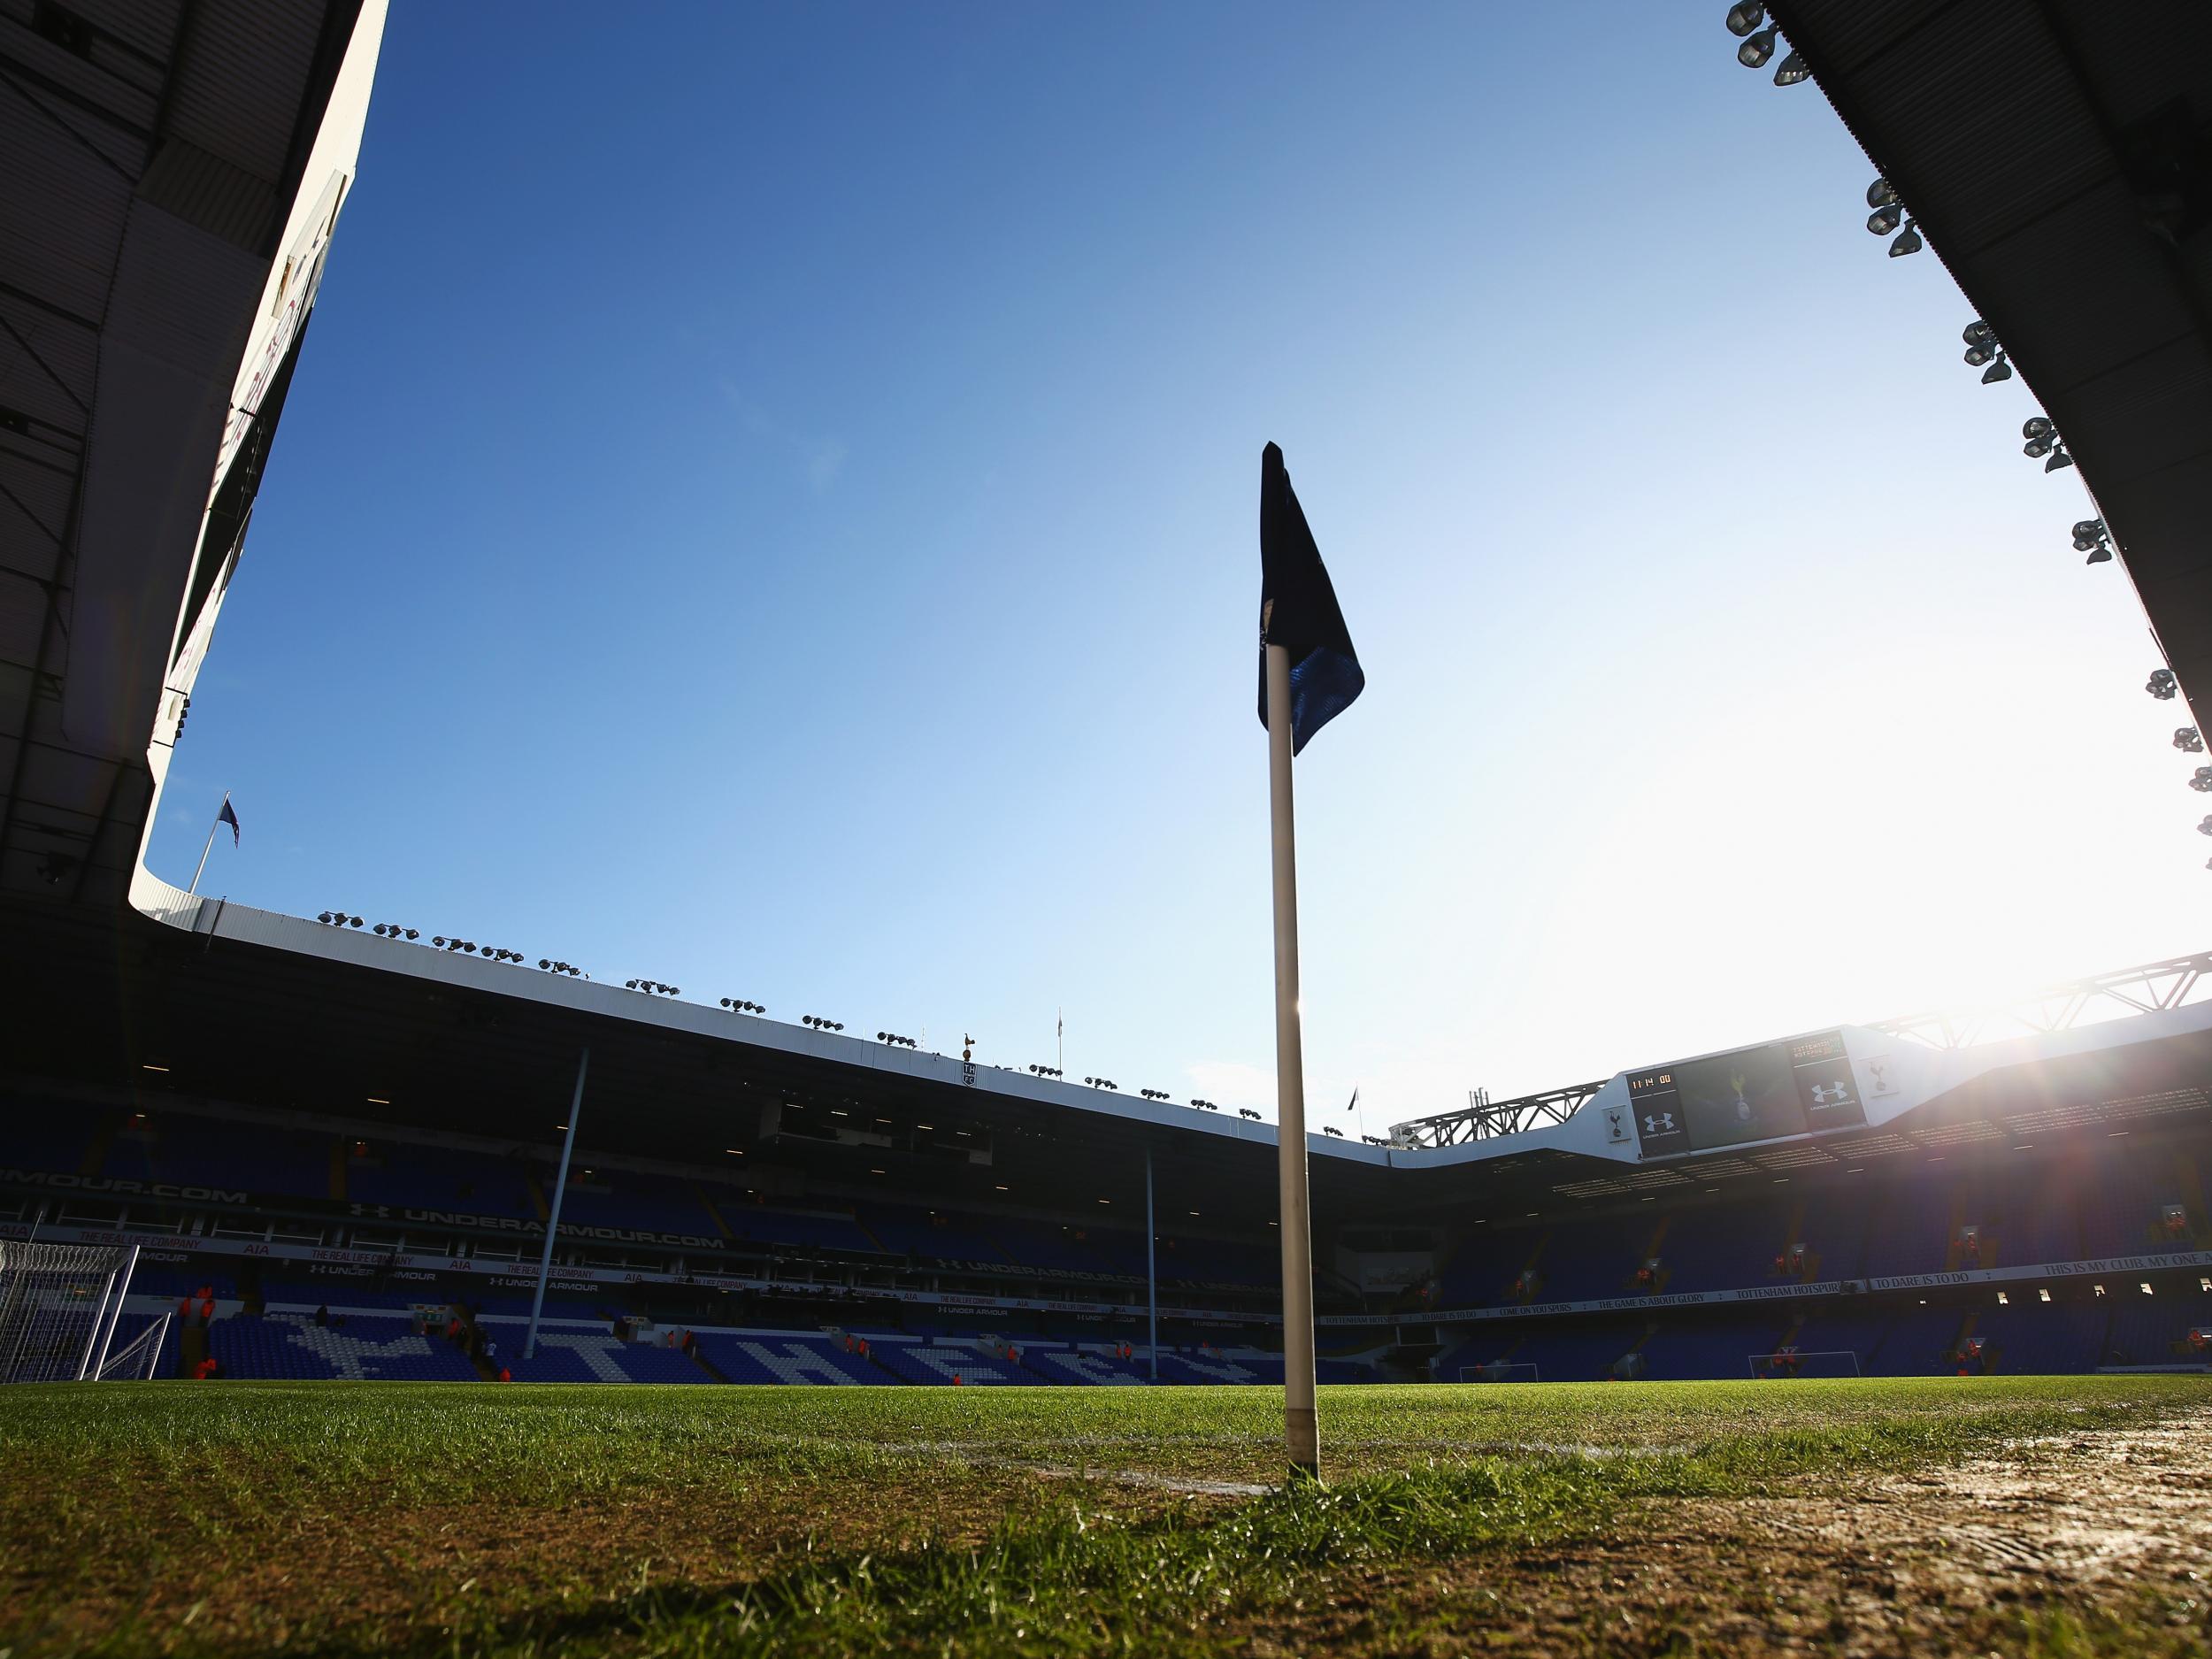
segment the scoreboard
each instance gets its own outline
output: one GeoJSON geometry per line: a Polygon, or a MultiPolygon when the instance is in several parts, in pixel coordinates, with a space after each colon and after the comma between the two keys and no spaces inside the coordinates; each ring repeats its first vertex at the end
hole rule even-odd
{"type": "Polygon", "coordinates": [[[1627,1073],[1631,1105],[1642,1157],[1664,1156],[1864,1123],[1864,1113],[1839,1031],[1627,1073]]]}

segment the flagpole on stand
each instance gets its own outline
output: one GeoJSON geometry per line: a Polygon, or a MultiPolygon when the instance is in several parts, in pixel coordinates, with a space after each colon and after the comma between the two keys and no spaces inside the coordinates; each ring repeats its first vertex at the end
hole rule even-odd
{"type": "Polygon", "coordinates": [[[1264,651],[1268,705],[1279,1111],[1279,1172],[1283,1294],[1286,1451],[1293,1475],[1319,1476],[1310,1233],[1300,1015],[1294,835],[1292,787],[1293,735],[1290,657],[1286,647],[1270,644],[1264,651]]]}
{"type": "MultiPolygon", "coordinates": [[[[196,895],[198,881],[201,878],[211,849],[212,842],[224,820],[222,810],[212,824],[199,862],[188,891],[188,896],[196,895]]],[[[224,811],[228,809],[229,796],[227,791],[224,799],[224,811]]]]}

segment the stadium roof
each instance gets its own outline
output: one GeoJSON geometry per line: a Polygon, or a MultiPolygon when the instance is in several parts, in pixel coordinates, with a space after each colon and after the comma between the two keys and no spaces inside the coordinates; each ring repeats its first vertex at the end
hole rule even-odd
{"type": "MultiPolygon", "coordinates": [[[[196,1096],[332,1119],[462,1131],[549,1156],[561,1139],[582,1049],[591,1048],[580,1149],[744,1170],[764,1192],[1060,1207],[1133,1222],[1148,1150],[1155,1157],[1161,1212],[1261,1225],[1274,1213],[1275,1125],[1099,1089],[832,1033],[181,895],[173,891],[167,922],[0,897],[0,926],[30,948],[0,956],[0,993],[17,1021],[10,1071],[25,1083],[132,1090],[148,1110],[196,1096]]],[[[1383,1148],[1317,1135],[1309,1138],[1316,1212],[1322,1224],[1482,1213],[1494,1198],[1509,1209],[1626,1202],[1666,1189],[1780,1177],[1899,1154],[1944,1156],[1953,1145],[2154,1121],[2212,1110],[2212,1002],[2177,1002],[2142,1014],[1968,1048],[1932,1048],[1876,1028],[1842,1027],[1862,1075],[1878,1058],[1896,1086],[1868,1085],[1864,1125],[1645,1158],[1621,1118],[1630,1102],[1625,1072],[1606,1081],[1572,1119],[1455,1146],[1383,1148]]]]}
{"type": "MultiPolygon", "coordinates": [[[[320,256],[353,162],[382,19],[381,0],[151,0],[133,8],[39,4],[29,25],[0,19],[0,142],[22,159],[0,187],[0,973],[16,1076],[218,1094],[251,1103],[551,1142],[584,1045],[594,1052],[583,1143],[673,1157],[773,1156],[796,1179],[854,1182],[927,1171],[933,1187],[1062,1202],[1133,1202],[1145,1148],[1158,1155],[1164,1209],[1271,1206],[1274,1126],[640,995],[188,898],[142,868],[143,828],[238,546],[314,291],[310,277],[289,297],[292,252],[320,256]],[[868,1103],[867,1131],[827,1123],[868,1103]]],[[[2212,79],[2212,9],[2162,3],[2127,11],[2002,0],[1786,0],[1780,19],[2057,421],[2103,507],[2185,687],[2212,687],[2196,504],[2211,499],[2212,173],[2197,110],[2212,79]]],[[[1475,1144],[1386,1148],[1313,1139],[1316,1211],[1386,1216],[1507,1194],[1601,1202],[1692,1180],[1743,1177],[2004,1133],[2041,1113],[2056,1125],[2203,1110],[2212,1004],[1903,1064],[1911,1087],[1858,1135],[1802,1136],[1646,1164],[1620,1133],[1623,1077],[1572,1092],[1589,1110],[1475,1144]]],[[[1882,1035],[1850,1030],[1855,1057],[1882,1035]]]]}
{"type": "Polygon", "coordinates": [[[160,733],[164,687],[238,539],[286,377],[257,389],[254,443],[226,445],[238,377],[342,70],[372,68],[384,5],[353,0],[40,0],[0,16],[0,890],[42,892],[109,908],[123,902],[158,783],[149,741],[160,733]],[[208,512],[217,463],[243,451],[240,498],[208,512]]]}
{"type": "MultiPolygon", "coordinates": [[[[2212,6],[2190,0],[1774,0],[1770,9],[1837,110],[2006,350],[2072,451],[2186,695],[2200,711],[2212,697],[2212,548],[2203,530],[2212,502],[2212,6]]],[[[2065,525],[2053,525],[2049,557],[2066,557],[2065,525]]]]}

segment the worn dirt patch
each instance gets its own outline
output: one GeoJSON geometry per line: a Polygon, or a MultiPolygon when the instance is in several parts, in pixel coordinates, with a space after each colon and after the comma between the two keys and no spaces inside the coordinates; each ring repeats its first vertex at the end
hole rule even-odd
{"type": "Polygon", "coordinates": [[[2030,1444],[1960,1464],[1755,1500],[1655,1502],[1636,1507],[1608,1534],[1540,1555],[1324,1579],[1291,1620],[1258,1621],[1248,1632],[1254,1655],[1284,1655],[1326,1650],[1364,1655],[1752,1655],[1812,1654],[1878,1656],[2035,1653],[2212,1653],[2212,1413],[2198,1412],[2162,1425],[2030,1444]],[[2099,1640],[2044,1638],[2055,1627],[2106,1632],[2099,1640]]]}

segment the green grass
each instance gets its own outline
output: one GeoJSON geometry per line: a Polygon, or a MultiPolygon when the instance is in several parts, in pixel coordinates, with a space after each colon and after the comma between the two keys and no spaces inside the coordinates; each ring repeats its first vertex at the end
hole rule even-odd
{"type": "MultiPolygon", "coordinates": [[[[1279,1488],[1279,1394],[1266,1389],[872,1389],[238,1384],[18,1388],[0,1395],[0,1649],[41,1652],[618,1653],[1232,1653],[1253,1648],[1447,1651],[1476,1608],[1439,1601],[1458,1584],[1508,1583],[1571,1543],[1632,1532],[1646,1505],[1734,1503],[2154,1420],[2212,1405],[2202,1379],[2136,1378],[1324,1389],[1325,1486],[1279,1488]]],[[[2054,1609],[2045,1650],[2099,1652],[2117,1611],[2054,1609]]]]}

